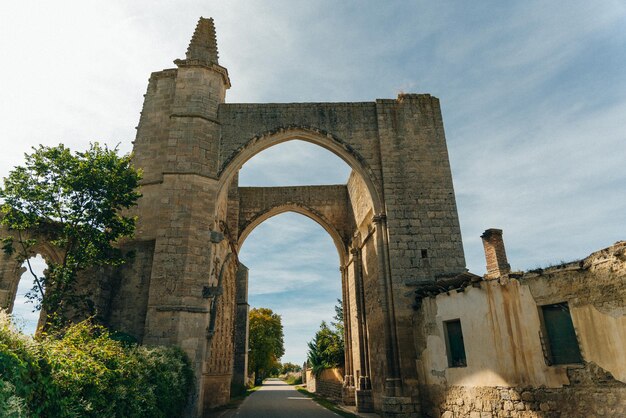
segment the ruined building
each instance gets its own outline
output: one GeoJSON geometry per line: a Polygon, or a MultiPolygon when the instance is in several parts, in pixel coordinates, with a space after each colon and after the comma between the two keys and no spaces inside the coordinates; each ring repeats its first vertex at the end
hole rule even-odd
{"type": "Polygon", "coordinates": [[[501,230],[489,229],[482,236],[487,262],[487,274],[483,277],[467,273],[452,277],[443,277],[432,282],[416,284],[415,344],[419,356],[416,363],[420,384],[421,410],[424,417],[591,417],[595,416],[626,417],[626,241],[619,242],[582,260],[527,272],[512,272],[507,260],[501,230]]]}
{"type": "MultiPolygon", "coordinates": [[[[136,236],[123,246],[136,252],[135,260],[113,271],[102,272],[98,288],[88,288],[102,320],[148,344],[179,345],[189,356],[195,369],[195,388],[187,414],[200,417],[207,409],[227,402],[232,388],[244,383],[247,358],[247,270],[236,257],[248,234],[264,220],[286,211],[298,212],[318,222],[332,237],[339,253],[346,324],[346,363],[343,399],[361,411],[377,411],[388,417],[577,416],[579,410],[612,417],[624,413],[626,371],[625,328],[624,243],[595,254],[579,264],[524,274],[510,272],[499,231],[490,229],[484,236],[489,271],[483,279],[466,270],[439,100],[427,94],[401,94],[397,98],[355,103],[240,104],[224,101],[230,82],[227,69],[219,65],[213,20],[200,18],[184,59],[175,60],[176,67],[151,74],[134,143],[135,165],[143,170],[136,236]],[[341,157],[353,170],[345,186],[238,187],[238,171],[247,160],[271,146],[294,139],[315,143],[341,157]]],[[[11,308],[21,270],[19,263],[4,254],[0,260],[0,305],[11,308]]],[[[36,250],[48,259],[58,256],[52,247],[43,245],[36,250]]]]}

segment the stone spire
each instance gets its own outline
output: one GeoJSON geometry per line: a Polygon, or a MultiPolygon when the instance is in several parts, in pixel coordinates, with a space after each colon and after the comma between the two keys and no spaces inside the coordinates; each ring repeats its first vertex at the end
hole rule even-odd
{"type": "Polygon", "coordinates": [[[218,64],[218,53],[215,28],[213,18],[205,18],[201,17],[199,20],[193,35],[186,53],[186,61],[192,61],[207,65],[218,64]]]}

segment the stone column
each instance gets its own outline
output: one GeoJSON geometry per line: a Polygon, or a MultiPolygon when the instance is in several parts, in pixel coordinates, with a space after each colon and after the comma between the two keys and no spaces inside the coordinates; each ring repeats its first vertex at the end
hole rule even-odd
{"type": "Polygon", "coordinates": [[[360,249],[354,248],[351,250],[352,258],[353,274],[355,279],[356,303],[357,311],[355,315],[357,319],[358,331],[359,370],[360,374],[356,383],[355,400],[357,412],[373,412],[374,408],[372,393],[371,383],[369,375],[369,354],[367,336],[367,326],[365,310],[365,304],[362,271],[362,261],[360,249]]]}
{"type": "MultiPolygon", "coordinates": [[[[146,95],[134,145],[134,164],[143,170],[142,195],[134,212],[140,215],[135,239],[155,240],[146,314],[143,343],[149,345],[176,345],[183,349],[190,358],[194,370],[196,387],[184,415],[192,417],[202,416],[205,408],[217,405],[204,403],[207,394],[223,403],[228,402],[232,369],[232,353],[219,358],[219,366],[225,370],[219,386],[206,383],[214,376],[206,374],[211,303],[218,296],[208,297],[204,290],[210,283],[217,261],[223,267],[225,243],[219,244],[212,239],[218,214],[220,124],[217,120],[219,105],[225,101],[225,92],[230,86],[227,70],[219,65],[213,20],[200,18],[184,59],[175,61],[177,67],[152,74],[146,95]]],[[[234,310],[230,304],[234,300],[234,285],[233,292],[221,296],[228,301],[221,304],[222,320],[231,324],[234,310]]],[[[217,331],[218,337],[226,340],[226,328],[217,331]]],[[[235,266],[227,264],[224,268],[230,275],[235,266]]],[[[228,328],[229,337],[232,344],[232,331],[228,328]]]]}
{"type": "Polygon", "coordinates": [[[385,213],[374,216],[373,221],[376,225],[375,236],[379,269],[379,279],[381,283],[381,294],[383,302],[385,342],[386,364],[385,395],[382,399],[382,416],[390,418],[400,417],[405,418],[416,418],[420,416],[420,404],[410,396],[404,396],[401,374],[397,335],[396,320],[393,293],[393,285],[389,257],[389,240],[385,213]]]}
{"type": "Polygon", "coordinates": [[[342,303],[344,322],[344,335],[345,357],[344,361],[345,363],[345,378],[352,377],[353,375],[352,352],[351,346],[352,340],[350,317],[351,319],[350,304],[350,297],[349,288],[347,280],[347,274],[346,267],[342,266],[340,268],[342,283],[342,303]]]}
{"type": "Polygon", "coordinates": [[[236,280],[236,301],[235,326],[234,355],[234,365],[232,386],[234,392],[244,392],[247,384],[248,354],[249,324],[248,284],[248,268],[239,262],[236,280]]]}
{"type": "Polygon", "coordinates": [[[345,405],[355,405],[355,393],[353,371],[352,345],[351,322],[350,295],[347,271],[346,267],[342,266],[340,268],[342,283],[342,301],[344,324],[344,347],[345,355],[344,362],[345,366],[344,375],[344,380],[342,390],[342,400],[345,405]]]}
{"type": "Polygon", "coordinates": [[[393,297],[393,285],[390,275],[388,249],[388,241],[386,219],[386,214],[380,214],[373,217],[373,221],[376,226],[375,235],[379,272],[379,277],[384,317],[384,323],[383,330],[385,337],[386,370],[385,383],[385,392],[386,396],[401,396],[402,388],[402,383],[400,375],[399,359],[396,332],[395,315],[393,297]]]}

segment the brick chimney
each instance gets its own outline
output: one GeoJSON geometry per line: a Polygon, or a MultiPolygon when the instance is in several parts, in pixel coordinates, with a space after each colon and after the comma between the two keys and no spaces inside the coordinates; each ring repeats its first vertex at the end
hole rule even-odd
{"type": "Polygon", "coordinates": [[[481,236],[483,243],[485,253],[487,272],[484,279],[497,279],[510,273],[511,269],[507,259],[501,229],[487,229],[481,236]]]}

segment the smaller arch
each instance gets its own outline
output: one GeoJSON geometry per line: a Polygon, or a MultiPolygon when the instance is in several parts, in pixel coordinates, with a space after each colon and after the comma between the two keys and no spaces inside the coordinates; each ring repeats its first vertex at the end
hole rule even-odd
{"type": "Polygon", "coordinates": [[[23,261],[16,276],[15,289],[11,291],[9,303],[10,312],[26,334],[35,334],[42,324],[42,316],[45,317],[43,309],[36,309],[40,301],[31,299],[27,295],[34,290],[37,295],[38,293],[35,277],[39,278],[44,275],[49,266],[47,261],[40,253],[23,261]],[[31,266],[27,267],[27,262],[31,266]]]}
{"type": "MultiPolygon", "coordinates": [[[[18,287],[23,273],[27,270],[23,265],[26,260],[21,258],[20,252],[16,252],[11,255],[5,255],[0,258],[0,290],[6,289],[6,293],[0,302],[0,306],[11,312],[13,309],[18,287]]],[[[48,266],[52,263],[57,264],[62,263],[63,257],[63,251],[57,247],[54,246],[45,240],[39,239],[37,243],[28,249],[27,259],[29,259],[38,255],[42,257],[48,266]]],[[[31,238],[31,234],[26,233],[25,239],[31,238]]]]}
{"type": "Polygon", "coordinates": [[[339,254],[340,265],[344,265],[347,252],[347,244],[346,237],[343,237],[339,232],[323,215],[311,208],[293,203],[287,203],[282,205],[276,206],[257,214],[245,224],[240,227],[238,242],[238,248],[241,248],[246,239],[255,228],[268,219],[283,213],[292,212],[305,216],[319,224],[331,237],[336,247],[339,254]]]}

